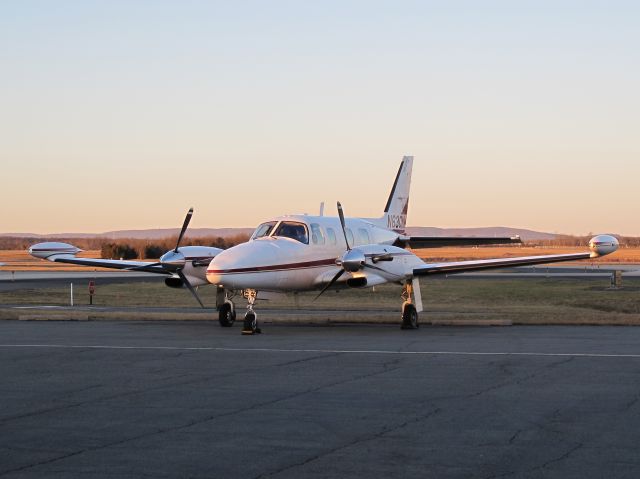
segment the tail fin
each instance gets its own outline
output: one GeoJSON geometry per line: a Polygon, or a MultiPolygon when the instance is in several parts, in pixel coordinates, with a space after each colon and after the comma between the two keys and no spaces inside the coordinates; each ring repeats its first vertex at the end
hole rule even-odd
{"type": "Polygon", "coordinates": [[[412,172],[413,156],[404,156],[399,169],[387,202],[382,219],[388,229],[394,230],[399,233],[404,233],[406,225],[409,201],[411,177],[412,172]]]}

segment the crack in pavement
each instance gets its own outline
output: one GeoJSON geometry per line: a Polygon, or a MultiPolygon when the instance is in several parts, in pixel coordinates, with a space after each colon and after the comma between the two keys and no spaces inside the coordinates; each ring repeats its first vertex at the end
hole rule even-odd
{"type": "Polygon", "coordinates": [[[522,429],[518,429],[511,437],[508,442],[509,445],[511,445],[515,442],[518,437],[523,431],[522,429]]]}
{"type": "Polygon", "coordinates": [[[565,460],[571,456],[574,452],[584,447],[584,443],[579,443],[574,446],[558,457],[550,460],[546,462],[539,466],[533,468],[528,472],[532,472],[544,469],[546,469],[551,465],[565,460]]]}
{"type": "Polygon", "coordinates": [[[380,375],[397,370],[400,368],[388,369],[360,375],[322,385],[302,391],[271,400],[262,402],[245,407],[222,413],[209,416],[191,421],[185,424],[169,427],[110,442],[105,444],[84,448],[80,450],[67,453],[60,456],[30,464],[9,470],[0,471],[0,476],[4,476],[11,473],[19,472],[36,467],[49,464],[82,454],[121,445],[130,442],[163,434],[182,430],[228,416],[245,413],[252,410],[268,406],[319,391],[323,389],[345,384],[380,375]]]}
{"type": "Polygon", "coordinates": [[[635,396],[632,400],[625,404],[620,411],[622,413],[629,411],[632,408],[640,401],[640,393],[639,393],[635,395],[635,396]]]}
{"type": "MultiPolygon", "coordinates": [[[[4,425],[8,422],[21,419],[83,406],[89,404],[96,404],[100,402],[113,400],[150,392],[158,391],[170,387],[186,386],[223,378],[235,376],[249,370],[255,369],[251,366],[246,369],[235,370],[230,372],[224,373],[216,372],[216,374],[192,378],[181,381],[161,384],[155,386],[128,391],[86,400],[64,405],[45,408],[17,415],[0,418],[0,425],[4,425]]],[[[184,374],[179,375],[172,375],[168,377],[171,379],[175,377],[184,378],[184,374]]],[[[160,380],[166,381],[166,377],[160,380]]]]}
{"type": "Polygon", "coordinates": [[[279,367],[281,367],[286,366],[303,363],[308,361],[312,361],[318,359],[322,359],[337,356],[341,354],[339,353],[331,353],[329,354],[325,354],[313,356],[296,360],[288,361],[283,363],[279,363],[274,366],[279,367]]]}
{"type": "Polygon", "coordinates": [[[564,358],[558,361],[542,366],[531,373],[521,377],[516,377],[512,379],[504,381],[469,395],[463,396],[465,398],[472,398],[480,396],[489,392],[497,390],[505,387],[519,385],[526,381],[536,378],[540,373],[550,369],[554,369],[557,367],[570,362],[574,360],[574,357],[567,358],[569,359],[564,358]]]}
{"type": "Polygon", "coordinates": [[[441,412],[443,408],[436,408],[424,414],[391,427],[386,427],[375,433],[359,437],[347,443],[341,445],[321,452],[302,461],[284,466],[277,470],[256,476],[252,479],[260,479],[274,476],[298,467],[304,466],[310,463],[339,451],[354,446],[380,438],[390,433],[397,431],[410,425],[418,423],[422,421],[427,420],[441,412]]]}

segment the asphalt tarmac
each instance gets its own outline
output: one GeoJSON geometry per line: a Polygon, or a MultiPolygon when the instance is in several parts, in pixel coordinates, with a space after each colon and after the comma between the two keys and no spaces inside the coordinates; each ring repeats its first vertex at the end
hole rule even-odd
{"type": "Polygon", "coordinates": [[[640,478],[640,327],[531,327],[491,328],[424,327],[416,331],[402,331],[396,326],[269,326],[265,334],[248,337],[238,335],[239,327],[222,329],[214,322],[46,322],[0,321],[0,478],[140,478],[260,478],[381,477],[454,478],[540,477],[549,478],[640,478]]]}

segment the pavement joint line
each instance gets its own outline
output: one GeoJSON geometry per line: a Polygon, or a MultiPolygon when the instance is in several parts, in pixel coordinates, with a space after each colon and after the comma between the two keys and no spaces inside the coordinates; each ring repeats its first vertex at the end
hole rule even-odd
{"type": "Polygon", "coordinates": [[[297,353],[356,354],[391,355],[419,355],[474,356],[517,356],[540,357],[574,357],[597,358],[621,358],[640,359],[640,354],[594,353],[553,353],[531,352],[481,352],[459,351],[404,351],[382,350],[351,350],[329,349],[261,348],[200,347],[160,346],[124,346],[102,345],[72,345],[50,344],[0,344],[0,348],[40,348],[63,349],[86,349],[109,350],[167,350],[190,351],[235,352],[297,353]]]}

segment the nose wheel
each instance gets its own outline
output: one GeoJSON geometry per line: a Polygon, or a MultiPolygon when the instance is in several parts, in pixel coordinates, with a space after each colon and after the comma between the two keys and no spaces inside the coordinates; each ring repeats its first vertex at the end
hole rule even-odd
{"type": "Polygon", "coordinates": [[[242,293],[247,300],[247,311],[244,318],[244,323],[242,333],[244,335],[250,335],[257,334],[261,333],[261,329],[258,326],[257,319],[257,315],[253,309],[253,307],[257,297],[257,291],[253,290],[246,290],[242,293]]]}

